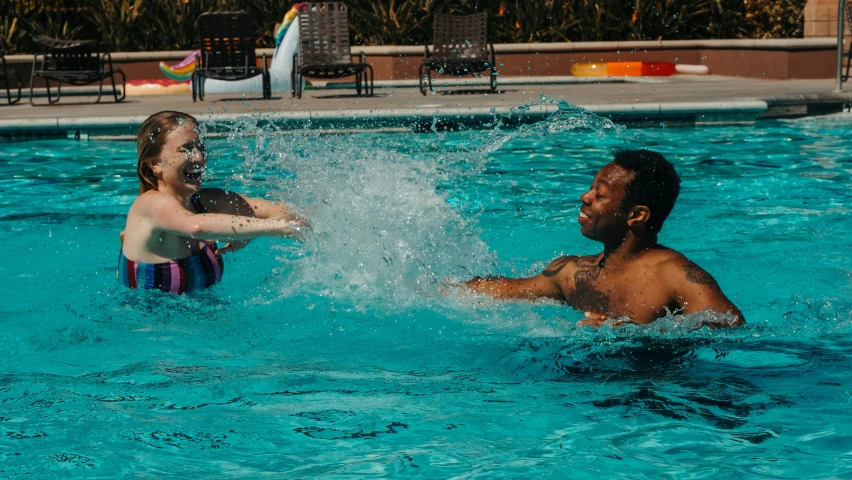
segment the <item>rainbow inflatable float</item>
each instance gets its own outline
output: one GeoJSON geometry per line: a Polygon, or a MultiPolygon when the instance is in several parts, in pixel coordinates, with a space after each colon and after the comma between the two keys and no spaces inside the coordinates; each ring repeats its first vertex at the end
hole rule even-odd
{"type": "MultiPolygon", "coordinates": [[[[162,73],[170,80],[177,82],[186,82],[190,80],[195,68],[196,59],[200,56],[201,51],[197,49],[178,63],[173,65],[168,65],[163,62],[159,62],[159,67],[162,73]]],[[[281,45],[289,28],[298,15],[299,7],[303,4],[299,3],[292,6],[290,10],[285,15],[281,23],[276,28],[275,33],[276,49],[281,45]]]]}
{"type": "Polygon", "coordinates": [[[174,65],[169,66],[163,62],[159,63],[160,71],[169,79],[178,82],[184,82],[189,81],[195,68],[196,59],[200,56],[200,50],[196,50],[186,57],[180,62],[174,65]]]}

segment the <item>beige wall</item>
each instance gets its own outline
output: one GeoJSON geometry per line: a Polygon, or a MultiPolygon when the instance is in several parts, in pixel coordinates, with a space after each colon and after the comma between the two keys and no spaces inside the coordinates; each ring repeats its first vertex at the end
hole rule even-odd
{"type": "MultiPolygon", "coordinates": [[[[805,19],[805,31],[804,35],[806,38],[836,36],[837,32],[837,28],[838,0],[808,0],[804,11],[805,19]]],[[[845,29],[845,35],[850,36],[850,28],[848,18],[844,19],[845,29]]]]}

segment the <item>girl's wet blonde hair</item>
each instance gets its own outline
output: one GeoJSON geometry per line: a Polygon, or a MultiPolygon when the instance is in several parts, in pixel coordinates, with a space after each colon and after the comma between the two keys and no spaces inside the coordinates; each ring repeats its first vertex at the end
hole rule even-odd
{"type": "Polygon", "coordinates": [[[173,111],[162,111],[149,116],[139,128],[137,136],[137,152],[138,160],[137,171],[140,182],[140,195],[150,190],[157,190],[158,180],[152,168],[161,154],[169,132],[181,125],[191,125],[194,129],[198,124],[197,120],[189,114],[173,111]]]}

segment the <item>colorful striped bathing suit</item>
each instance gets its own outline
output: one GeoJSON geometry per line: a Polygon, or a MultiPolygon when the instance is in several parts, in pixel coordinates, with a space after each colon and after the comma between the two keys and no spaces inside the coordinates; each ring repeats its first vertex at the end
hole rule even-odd
{"type": "MultiPolygon", "coordinates": [[[[120,282],[130,288],[158,289],[167,293],[182,294],[211,287],[221,281],[224,270],[224,263],[221,256],[214,253],[218,246],[213,242],[213,248],[205,244],[200,252],[188,258],[155,264],[147,264],[130,260],[120,251],[118,266],[118,274],[120,282]]],[[[206,213],[206,209],[201,204],[199,192],[190,198],[196,213],[206,213]]]]}
{"type": "Polygon", "coordinates": [[[220,282],[224,269],[224,263],[220,255],[214,253],[216,246],[211,247],[205,244],[200,252],[188,258],[161,263],[153,264],[142,263],[130,260],[123,254],[123,249],[120,253],[118,267],[120,282],[132,289],[142,288],[147,289],[158,289],[166,293],[181,294],[210,287],[220,282]]]}

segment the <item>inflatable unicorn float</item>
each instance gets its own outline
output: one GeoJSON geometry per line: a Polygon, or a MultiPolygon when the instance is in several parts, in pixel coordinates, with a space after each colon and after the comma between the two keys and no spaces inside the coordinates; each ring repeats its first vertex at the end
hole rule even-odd
{"type": "MultiPolygon", "coordinates": [[[[297,17],[301,3],[293,5],[275,31],[276,48],[269,69],[272,91],[289,91],[291,87],[292,56],[299,50],[299,37],[297,17]]],[[[160,61],[159,69],[167,79],[127,81],[128,95],[135,95],[177,93],[190,93],[189,81],[195,68],[196,60],[200,55],[200,50],[196,50],[178,63],[170,65],[160,61]]],[[[262,93],[262,79],[259,76],[237,81],[229,81],[206,79],[204,86],[205,93],[262,93]]]]}

